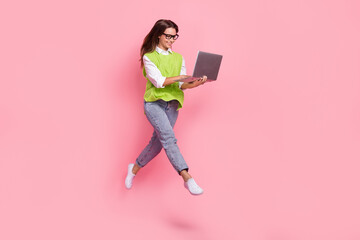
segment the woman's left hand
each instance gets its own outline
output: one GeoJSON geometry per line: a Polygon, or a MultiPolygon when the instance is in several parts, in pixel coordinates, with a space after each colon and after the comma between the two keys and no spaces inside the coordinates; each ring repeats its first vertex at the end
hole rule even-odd
{"type": "Polygon", "coordinates": [[[185,89],[198,87],[199,86],[205,83],[207,79],[207,76],[203,76],[203,77],[197,79],[197,80],[190,82],[186,82],[182,84],[181,89],[185,89]]]}
{"type": "Polygon", "coordinates": [[[197,80],[196,79],[193,83],[195,88],[196,87],[197,87],[205,83],[207,79],[207,76],[204,75],[204,76],[200,78],[197,80]]]}

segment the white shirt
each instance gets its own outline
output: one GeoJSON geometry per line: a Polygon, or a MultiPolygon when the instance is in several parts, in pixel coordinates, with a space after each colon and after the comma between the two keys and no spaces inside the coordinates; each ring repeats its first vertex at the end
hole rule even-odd
{"type": "MultiPolygon", "coordinates": [[[[149,58],[144,55],[143,57],[143,61],[146,73],[146,77],[151,81],[156,88],[164,88],[163,84],[164,84],[166,77],[162,75],[160,71],[156,66],[149,58]]],[[[164,55],[168,55],[171,53],[172,55],[172,50],[169,48],[168,50],[164,50],[160,48],[157,46],[155,50],[159,53],[164,55]]],[[[184,58],[182,60],[182,65],[180,75],[186,75],[186,70],[184,58]]],[[[183,83],[184,82],[179,82],[179,89],[183,83]]]]}

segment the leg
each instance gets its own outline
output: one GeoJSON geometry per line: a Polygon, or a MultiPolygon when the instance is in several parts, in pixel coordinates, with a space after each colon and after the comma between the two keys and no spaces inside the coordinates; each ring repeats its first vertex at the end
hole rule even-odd
{"type": "MultiPolygon", "coordinates": [[[[195,181],[188,172],[188,168],[183,168],[185,169],[178,170],[179,173],[182,177],[184,181],[184,185],[186,189],[188,189],[191,194],[195,195],[199,195],[203,193],[203,189],[199,187],[195,181]]],[[[169,120],[172,126],[173,127],[178,116],[178,112],[177,110],[178,104],[176,101],[173,101],[169,102],[167,107],[165,110],[169,120]]]]}
{"type": "Polygon", "coordinates": [[[131,189],[133,180],[139,170],[155,157],[155,156],[159,154],[162,148],[162,146],[159,140],[155,131],[154,131],[151,139],[149,143],[144,149],[136,160],[136,164],[132,164],[132,163],[128,165],[128,171],[127,175],[125,179],[125,185],[127,189],[131,189]]]}
{"type": "Polygon", "coordinates": [[[178,111],[176,111],[178,104],[175,100],[167,103],[163,101],[157,101],[159,102],[145,103],[145,112],[149,122],[153,125],[156,135],[153,134],[153,136],[150,142],[140,155],[135,165],[131,163],[128,168],[128,176],[126,177],[125,184],[128,189],[130,189],[132,184],[132,180],[141,167],[138,163],[141,164],[142,160],[148,157],[143,163],[147,163],[161,151],[161,147],[157,147],[159,142],[164,149],[173,167],[184,179],[184,186],[188,189],[191,194],[196,195],[202,194],[203,190],[197,185],[195,181],[190,175],[187,170],[188,170],[187,164],[183,158],[177,145],[177,140],[175,137],[173,130],[174,125],[178,116],[178,111]],[[144,156],[141,160],[140,156],[144,156]]]}
{"type": "MultiPolygon", "coordinates": [[[[135,164],[132,170],[132,173],[137,174],[137,172],[155,157],[159,154],[162,148],[161,142],[157,136],[157,134],[155,130],[149,143],[142,152],[137,159],[135,164]]],[[[171,127],[173,128],[177,119],[178,115],[177,106],[178,106],[176,102],[171,102],[165,110],[167,116],[169,120],[171,127]]],[[[184,171],[184,173],[179,175],[183,175],[184,180],[192,177],[188,174],[188,173],[184,171]]]]}
{"type": "Polygon", "coordinates": [[[178,113],[175,109],[174,101],[167,103],[163,101],[158,102],[151,102],[145,103],[145,113],[150,123],[152,124],[161,144],[165,151],[171,163],[175,170],[179,173],[183,170],[189,168],[180,152],[173,130],[173,126],[176,121],[178,113]]]}
{"type": "Polygon", "coordinates": [[[186,182],[191,178],[192,178],[190,174],[189,174],[187,170],[182,170],[180,173],[180,174],[185,182],[186,182]]]}
{"type": "MultiPolygon", "coordinates": [[[[161,142],[157,136],[157,134],[155,130],[149,143],[144,149],[136,160],[136,165],[135,163],[131,173],[136,174],[137,174],[137,172],[155,157],[159,154],[162,148],[161,142]]],[[[171,126],[173,128],[177,119],[178,113],[176,110],[177,109],[177,105],[171,105],[175,111],[170,111],[170,115],[167,111],[167,115],[171,126]]]]}
{"type": "Polygon", "coordinates": [[[159,140],[155,131],[154,131],[151,139],[149,143],[144,149],[136,160],[135,168],[137,168],[133,170],[133,173],[136,174],[139,169],[139,168],[143,167],[149,162],[156,156],[159,154],[162,148],[162,146],[159,140]]]}

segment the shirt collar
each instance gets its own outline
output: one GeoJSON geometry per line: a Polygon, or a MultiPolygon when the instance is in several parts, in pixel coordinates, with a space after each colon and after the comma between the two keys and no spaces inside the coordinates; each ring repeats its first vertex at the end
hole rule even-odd
{"type": "Polygon", "coordinates": [[[167,54],[172,53],[172,51],[169,47],[168,50],[164,50],[160,48],[157,46],[156,47],[156,51],[161,54],[167,54]]]}

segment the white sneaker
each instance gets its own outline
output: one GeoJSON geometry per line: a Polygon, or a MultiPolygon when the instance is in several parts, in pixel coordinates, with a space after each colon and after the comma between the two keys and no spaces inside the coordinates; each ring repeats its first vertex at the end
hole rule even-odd
{"type": "Polygon", "coordinates": [[[125,185],[127,189],[129,189],[133,186],[132,185],[133,178],[137,175],[133,174],[132,170],[134,165],[134,163],[133,165],[132,163],[128,165],[128,171],[125,181],[125,185]]]}
{"type": "Polygon", "coordinates": [[[185,188],[189,190],[189,192],[193,195],[199,195],[203,193],[203,189],[202,189],[198,186],[193,178],[191,178],[186,182],[184,182],[184,184],[185,188]]]}

